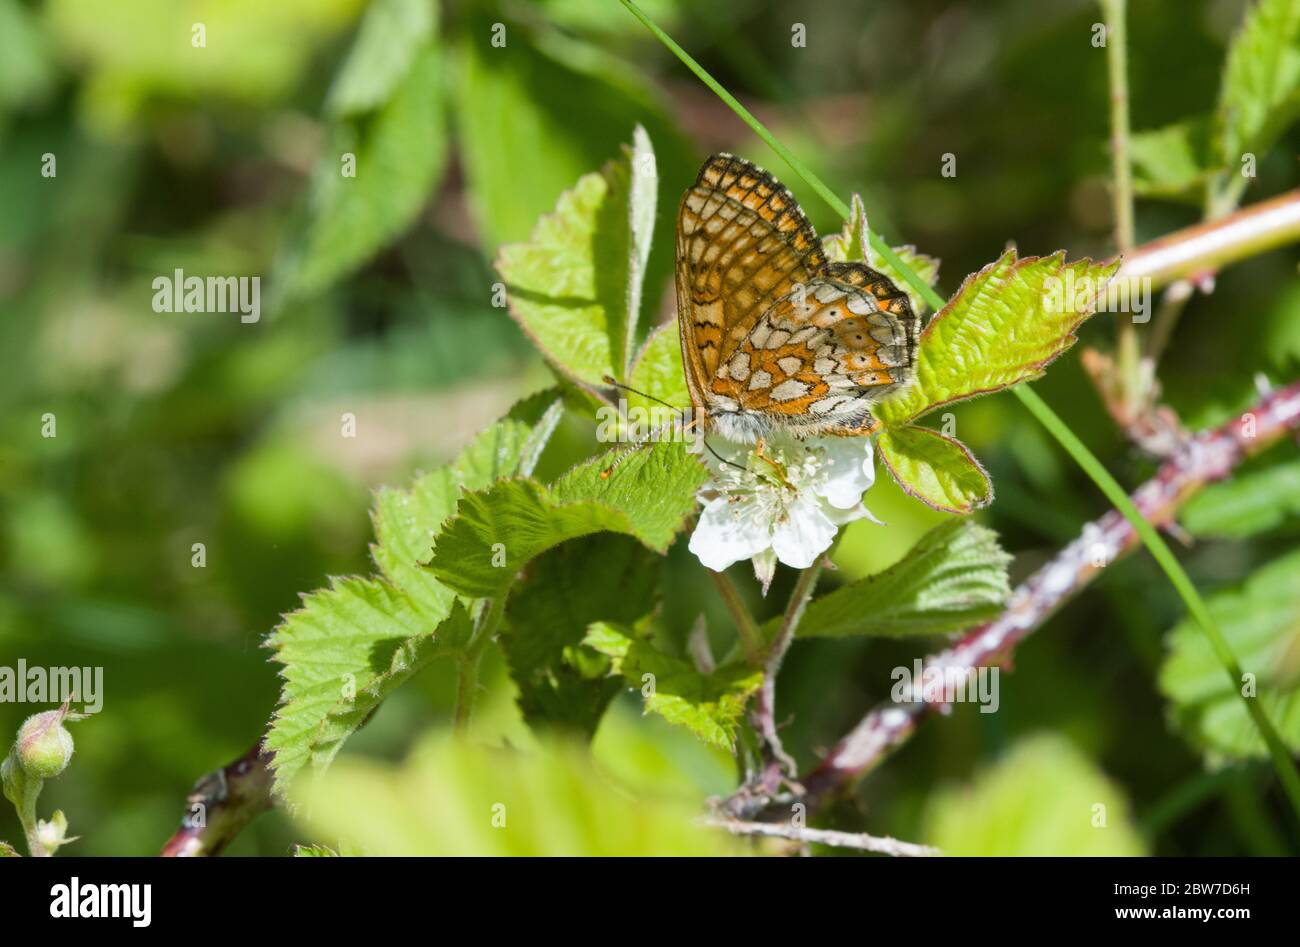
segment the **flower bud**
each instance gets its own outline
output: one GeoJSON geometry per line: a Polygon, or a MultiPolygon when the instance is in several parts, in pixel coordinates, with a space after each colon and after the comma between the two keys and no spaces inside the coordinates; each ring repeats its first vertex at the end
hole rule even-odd
{"type": "Polygon", "coordinates": [[[28,718],[19,729],[16,745],[18,757],[27,775],[39,779],[53,778],[63,772],[72,758],[74,747],[72,735],[63,725],[65,711],[61,709],[36,714],[28,718]]]}

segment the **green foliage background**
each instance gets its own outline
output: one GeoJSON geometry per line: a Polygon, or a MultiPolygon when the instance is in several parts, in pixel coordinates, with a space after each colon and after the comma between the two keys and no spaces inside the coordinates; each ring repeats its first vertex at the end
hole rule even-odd
{"type": "MultiPolygon", "coordinates": [[[[684,72],[618,4],[604,0],[443,3],[437,15],[380,22],[349,57],[366,5],[359,0],[256,2],[118,0],[110,14],[90,0],[0,1],[0,664],[104,666],[105,712],[78,727],[73,770],[47,786],[41,806],[67,811],[82,854],[151,854],[173,830],[192,780],[244,751],[272,716],[280,684],[261,644],[283,614],[329,577],[369,573],[371,492],[452,460],[471,437],[551,379],[534,347],[491,300],[496,249],[525,238],[562,192],[618,155],[639,122],[655,145],[661,193],[641,331],[671,314],[671,211],[706,153],[730,149],[775,170],[798,193],[821,234],[841,227],[722,104],[684,72]],[[180,267],[190,274],[263,274],[263,317],[255,326],[224,314],[154,314],[150,281],[180,267]],[[336,141],[393,171],[385,187],[359,197],[334,192],[336,141]],[[190,46],[191,22],[207,23],[207,49],[190,46]],[[339,437],[341,413],[357,415],[358,437],[339,437]],[[190,567],[193,542],[207,544],[207,568],[190,567]],[[57,155],[57,178],[40,177],[42,154],[57,155]],[[57,415],[58,437],[39,436],[44,413],[57,415]],[[494,23],[506,24],[506,48],[489,45],[494,23]]],[[[940,258],[946,292],[1015,242],[1022,254],[1110,255],[1105,61],[1090,42],[1093,2],[829,2],[798,4],[808,48],[791,48],[791,8],[773,0],[701,4],[660,0],[643,6],[843,195],[861,192],[875,229],[940,258]],[[939,176],[942,154],[957,155],[957,178],[939,176]]],[[[1221,751],[1201,716],[1179,721],[1164,697],[1198,692],[1162,662],[1182,609],[1155,565],[1140,555],[1117,566],[1019,650],[995,715],[964,706],[922,733],[862,790],[874,824],[907,839],[934,825],[959,848],[973,832],[927,811],[940,785],[968,782],[1024,736],[1054,730],[1073,750],[1031,745],[1033,765],[1079,752],[1121,788],[1149,850],[1165,854],[1274,854],[1298,850],[1265,766],[1207,771],[1205,751],[1221,751]]],[[[1251,400],[1256,372],[1286,382],[1300,375],[1300,285],[1292,248],[1224,270],[1213,295],[1192,301],[1160,370],[1168,400],[1194,428],[1224,420],[1251,400]]],[[[989,469],[998,501],[977,515],[1015,555],[1013,581],[1041,563],[1105,507],[1097,492],[1009,397],[954,405],[958,434],[989,469]]],[[[1149,0],[1129,10],[1133,128],[1158,129],[1205,113],[1217,99],[1225,46],[1247,5],[1229,0],[1149,0]]],[[[793,647],[780,682],[786,746],[806,765],[889,690],[888,669],[913,660],[919,641],[808,636],[793,647]]],[[[1289,500],[1252,508],[1249,490],[1197,502],[1187,525],[1209,539],[1182,554],[1200,588],[1248,598],[1295,585],[1295,570],[1241,591],[1246,578],[1296,545],[1294,447],[1252,463],[1289,500]]],[[[621,695],[595,737],[596,756],[608,769],[692,800],[733,786],[732,764],[621,695]]],[[[866,502],[890,527],[856,523],[840,542],[834,583],[889,567],[944,516],[910,499],[881,475],[866,502]]],[[[347,753],[401,759],[453,705],[452,666],[432,663],[349,743],[347,753]]],[[[1038,388],[1127,486],[1153,471],[1120,440],[1071,353],[1038,388]]],[[[718,643],[728,640],[726,613],[679,541],[664,563],[664,620],[681,642],[702,610],[718,643]]],[[[502,651],[488,650],[477,732],[527,740],[502,651]]],[[[1299,133],[1289,128],[1261,160],[1247,203],[1296,186],[1299,133]]],[[[231,851],[283,855],[301,833],[280,813],[257,820],[231,851]]],[[[592,429],[566,421],[537,473],[550,478],[592,451],[592,429]]],[[[1194,202],[1141,202],[1139,241],[1198,220],[1194,202]]],[[[11,733],[33,707],[0,703],[0,733],[11,733]]],[[[1081,328],[1082,344],[1110,341],[1104,315],[1081,328]]],[[[791,575],[780,574],[760,618],[784,603],[791,575]]],[[[8,809],[0,813],[0,839],[22,835],[8,809]]],[[[856,825],[851,803],[836,818],[856,825]]]]}

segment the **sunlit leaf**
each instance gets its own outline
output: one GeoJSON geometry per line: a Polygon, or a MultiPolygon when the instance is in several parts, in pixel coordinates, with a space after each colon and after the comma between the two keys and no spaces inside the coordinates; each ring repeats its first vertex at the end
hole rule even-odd
{"type": "Polygon", "coordinates": [[[707,475],[703,465],[679,443],[662,442],[635,448],[621,448],[593,458],[557,480],[550,488],[526,477],[503,481],[485,490],[464,494],[455,517],[447,521],[437,539],[430,569],[444,584],[461,594],[472,597],[496,596],[508,589],[518,571],[535,556],[569,539],[605,531],[632,535],[652,549],[663,552],[694,509],[696,491],[707,475]]]}
{"type": "Polygon", "coordinates": [[[951,788],[935,794],[927,807],[925,840],[947,856],[1140,856],[1146,854],[1146,845],[1132,824],[1130,807],[1122,791],[1069,743],[1056,736],[1037,736],[1025,740],[965,789],[951,788]]]}
{"type": "Polygon", "coordinates": [[[469,620],[459,604],[452,609],[449,618],[437,626],[430,625],[403,593],[382,580],[343,577],[327,588],[304,597],[303,608],[288,614],[267,640],[275,661],[282,665],[282,700],[264,745],[274,753],[273,765],[276,792],[283,794],[300,771],[309,766],[323,769],[332,760],[343,740],[354,731],[390,692],[435,657],[455,653],[467,643],[469,620]]]}
{"type": "MultiPolygon", "coordinates": [[[[689,409],[691,404],[685,381],[678,324],[675,319],[654,328],[634,360],[630,376],[630,385],[676,408],[689,409]]],[[[664,405],[631,392],[619,393],[630,406],[652,409],[664,405]]]]}
{"type": "Polygon", "coordinates": [[[1218,117],[1221,127],[1224,160],[1235,170],[1245,153],[1252,153],[1259,157],[1270,148],[1285,127],[1300,114],[1300,0],[1259,0],[1247,9],[1242,25],[1229,46],[1220,93],[1218,117]]]}
{"type": "Polygon", "coordinates": [[[698,810],[687,802],[674,803],[657,796],[635,796],[594,767],[584,750],[564,744],[547,744],[537,752],[495,749],[438,735],[425,741],[400,766],[355,759],[341,760],[321,781],[304,784],[298,797],[302,822],[317,836],[331,842],[341,837],[370,856],[623,856],[722,855],[738,852],[738,846],[724,835],[697,826],[698,810]]]}
{"type": "Polygon", "coordinates": [[[646,134],[637,126],[634,146],[598,173],[588,174],[562,195],[554,212],[539,221],[527,243],[502,247],[496,266],[506,283],[511,314],[556,369],[582,385],[599,387],[607,375],[623,378],[632,355],[654,217],[655,158],[646,134]]]}
{"type": "Polygon", "coordinates": [[[927,532],[900,562],[880,573],[841,587],[811,602],[798,628],[798,637],[888,636],[895,637],[941,634],[959,631],[1000,614],[1010,593],[1007,569],[1011,557],[1002,550],[993,531],[966,521],[948,521],[927,532]]]}
{"type": "Polygon", "coordinates": [[[1099,292],[1118,267],[1118,261],[1096,264],[1087,259],[1067,263],[1063,251],[1048,257],[1019,258],[1010,250],[998,260],[968,277],[956,295],[931,320],[922,333],[918,349],[916,382],[904,392],[875,406],[874,413],[888,425],[899,425],[945,405],[1040,377],[1047,365],[1075,343],[1075,328],[1094,311],[1099,292]]]}
{"type": "Polygon", "coordinates": [[[452,464],[419,476],[409,489],[382,487],[376,494],[372,516],[377,543],[372,547],[373,560],[390,582],[410,596],[415,606],[436,623],[447,615],[453,595],[425,566],[432,557],[434,535],[454,510],[462,490],[481,490],[499,479],[512,476],[519,472],[531,473],[537,454],[557,424],[562,405],[556,396],[543,396],[539,402],[520,404],[511,414],[480,434],[452,464]]]}
{"type": "Polygon", "coordinates": [[[930,429],[912,425],[885,430],[877,439],[877,448],[882,462],[903,490],[937,510],[962,514],[967,514],[992,502],[993,490],[991,481],[981,465],[961,442],[930,429]]]}

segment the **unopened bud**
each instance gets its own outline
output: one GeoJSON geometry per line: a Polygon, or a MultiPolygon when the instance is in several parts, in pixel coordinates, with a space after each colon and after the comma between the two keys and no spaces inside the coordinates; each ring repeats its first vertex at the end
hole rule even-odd
{"type": "Polygon", "coordinates": [[[63,724],[66,713],[65,708],[36,714],[28,718],[19,729],[16,745],[18,758],[28,776],[39,779],[49,779],[57,776],[65,770],[72,758],[74,747],[72,735],[63,724]]]}

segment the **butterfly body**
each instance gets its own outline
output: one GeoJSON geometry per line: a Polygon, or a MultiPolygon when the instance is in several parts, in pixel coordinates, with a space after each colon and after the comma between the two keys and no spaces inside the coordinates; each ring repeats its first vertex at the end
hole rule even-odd
{"type": "Polygon", "coordinates": [[[914,374],[919,323],[908,298],[888,278],[860,262],[829,262],[817,237],[792,195],[765,171],[742,159],[721,153],[710,158],[681,202],[678,215],[676,277],[680,336],[688,390],[704,425],[730,440],[750,444],[779,430],[798,436],[867,434],[876,428],[869,405],[908,385],[914,374]]]}

